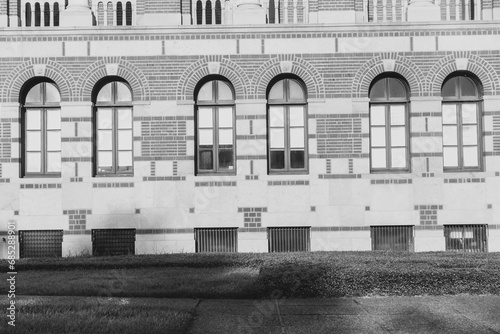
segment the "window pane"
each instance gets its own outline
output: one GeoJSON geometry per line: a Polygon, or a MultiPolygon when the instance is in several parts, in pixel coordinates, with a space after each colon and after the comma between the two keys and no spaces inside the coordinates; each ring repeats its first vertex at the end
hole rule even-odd
{"type": "Polygon", "coordinates": [[[212,88],[213,81],[211,81],[206,83],[205,83],[199,91],[198,94],[197,100],[200,101],[213,101],[212,88]]]}
{"type": "Polygon", "coordinates": [[[459,80],[460,86],[461,96],[464,97],[475,97],[477,96],[476,87],[475,83],[470,78],[461,76],[459,80]]]}
{"type": "Polygon", "coordinates": [[[385,99],[386,95],[385,88],[385,79],[380,79],[382,80],[378,80],[372,87],[370,91],[370,99],[385,99]]]}
{"type": "Polygon", "coordinates": [[[283,84],[284,80],[281,80],[274,84],[269,93],[269,99],[272,100],[284,100],[283,89],[283,84]]]}
{"type": "Polygon", "coordinates": [[[233,96],[232,91],[228,84],[225,82],[221,81],[217,81],[218,85],[218,100],[225,100],[225,101],[229,100],[233,100],[233,96]]]}
{"type": "Polygon", "coordinates": [[[133,137],[132,134],[132,130],[119,130],[118,133],[118,149],[121,150],[131,150],[132,148],[133,137]]]}
{"type": "Polygon", "coordinates": [[[132,128],[132,113],[130,108],[120,108],[117,110],[118,116],[118,128],[122,129],[127,128],[129,129],[132,128]]]}
{"type": "Polygon", "coordinates": [[[290,100],[305,100],[304,93],[304,92],[300,84],[294,80],[290,79],[288,80],[289,84],[289,96],[290,100]]]}
{"type": "Polygon", "coordinates": [[[457,77],[447,80],[446,83],[443,85],[442,90],[442,97],[458,97],[458,95],[456,92],[456,85],[457,77]]]}
{"type": "Polygon", "coordinates": [[[41,149],[41,132],[39,131],[27,131],[26,134],[26,150],[29,151],[40,151],[41,149]]]}
{"type": "Polygon", "coordinates": [[[232,145],[233,143],[233,130],[231,129],[220,129],[219,132],[219,145],[232,145]]]}
{"type": "Polygon", "coordinates": [[[61,149],[61,135],[60,131],[48,131],[47,134],[47,150],[50,151],[60,151],[61,149]]]}
{"type": "Polygon", "coordinates": [[[59,152],[48,152],[47,155],[47,172],[61,172],[61,153],[59,152]]]}
{"type": "Polygon", "coordinates": [[[34,129],[36,130],[41,129],[41,124],[40,109],[33,109],[29,108],[31,109],[26,109],[26,128],[27,130],[34,129]]]}
{"type": "Polygon", "coordinates": [[[304,126],[305,122],[304,121],[304,107],[300,106],[291,106],[289,107],[290,119],[290,126],[304,126]]]}
{"type": "Polygon", "coordinates": [[[299,151],[292,151],[290,152],[291,168],[305,168],[305,152],[301,150],[299,151]]]}
{"type": "Polygon", "coordinates": [[[458,167],[458,155],[457,148],[455,147],[444,147],[443,150],[443,162],[445,167],[458,167]]]}
{"type": "Polygon", "coordinates": [[[392,147],[399,146],[406,146],[406,138],[405,127],[397,126],[399,127],[391,127],[391,145],[392,147]]]}
{"type": "Polygon", "coordinates": [[[98,163],[99,167],[104,167],[102,168],[111,167],[112,165],[112,152],[106,151],[99,151],[98,154],[98,163]]]}
{"type": "Polygon", "coordinates": [[[109,83],[102,87],[97,96],[97,102],[110,102],[112,101],[111,96],[111,87],[112,83],[109,83]]]}
{"type": "Polygon", "coordinates": [[[457,145],[457,126],[443,126],[443,144],[446,145],[457,145]]]}
{"type": "Polygon", "coordinates": [[[218,112],[219,112],[218,117],[219,115],[219,127],[228,127],[232,128],[233,126],[233,108],[229,107],[219,107],[218,112]]]}
{"type": "Polygon", "coordinates": [[[284,107],[279,106],[271,106],[269,110],[269,122],[271,127],[283,127],[284,125],[284,107]]]}
{"type": "Polygon", "coordinates": [[[272,169],[284,169],[285,164],[284,155],[284,151],[274,151],[274,150],[270,152],[271,168],[272,169]]]}
{"type": "Polygon", "coordinates": [[[304,142],[304,129],[302,128],[291,128],[290,131],[290,148],[303,148],[305,147],[304,142]]]}
{"type": "Polygon", "coordinates": [[[46,116],[47,114],[47,129],[60,129],[61,127],[61,116],[60,109],[47,109],[46,116]]]}
{"type": "Polygon", "coordinates": [[[462,104],[462,123],[465,124],[476,124],[477,122],[476,104],[472,104],[468,103],[466,104],[462,104]]]}
{"type": "Polygon", "coordinates": [[[199,132],[199,145],[213,145],[213,130],[211,129],[200,129],[199,132]]]}
{"type": "Polygon", "coordinates": [[[121,82],[116,82],[116,90],[117,88],[116,95],[116,101],[119,102],[125,102],[132,101],[132,95],[130,90],[127,85],[121,82]]]}
{"type": "Polygon", "coordinates": [[[391,105],[390,108],[391,125],[405,125],[406,122],[405,117],[406,119],[405,107],[404,105],[391,105]]]}
{"type": "Polygon", "coordinates": [[[382,147],[386,146],[386,135],[385,131],[386,131],[385,127],[372,127],[371,130],[371,146],[374,147],[382,147]]]}
{"type": "Polygon", "coordinates": [[[389,84],[389,88],[390,94],[389,98],[405,98],[407,97],[407,93],[405,87],[401,81],[395,78],[388,78],[389,84]]]}
{"type": "Polygon", "coordinates": [[[213,127],[213,119],[212,108],[205,108],[199,107],[198,110],[198,127],[205,128],[209,128],[213,127]]]}
{"type": "Polygon", "coordinates": [[[477,146],[473,146],[469,147],[464,147],[463,150],[464,167],[477,167],[478,165],[478,150],[477,146]]]}
{"type": "Polygon", "coordinates": [[[118,154],[118,165],[120,168],[125,167],[131,167],[132,165],[132,152],[130,151],[119,151],[118,154]]]}
{"type": "Polygon", "coordinates": [[[200,150],[199,153],[199,166],[200,170],[212,170],[213,168],[213,154],[212,150],[200,150]]]}
{"type": "Polygon", "coordinates": [[[477,130],[477,126],[475,125],[467,125],[462,127],[463,139],[463,145],[477,145],[478,135],[477,130]]]}
{"type": "Polygon", "coordinates": [[[385,125],[385,106],[376,105],[372,105],[370,109],[370,121],[371,125],[385,125]]]}
{"type": "Polygon", "coordinates": [[[454,104],[443,104],[442,106],[442,110],[443,124],[457,124],[457,116],[456,107],[458,107],[454,104]]]}
{"type": "Polygon", "coordinates": [[[371,164],[372,168],[386,168],[386,150],[383,148],[372,148],[371,151],[371,164]]]}
{"type": "Polygon", "coordinates": [[[45,94],[45,101],[51,103],[55,103],[60,102],[60,94],[57,88],[54,84],[50,83],[46,83],[45,94]]]}
{"type": "Polygon", "coordinates": [[[391,150],[391,167],[394,168],[405,168],[406,166],[406,148],[394,148],[392,149],[391,150]]]}
{"type": "Polygon", "coordinates": [[[41,88],[42,84],[40,83],[31,88],[27,94],[25,102],[28,103],[37,103],[41,104],[42,102],[41,88]]]}
{"type": "Polygon", "coordinates": [[[97,113],[98,123],[97,125],[98,129],[112,129],[112,109],[106,108],[99,108],[97,113]]]}
{"type": "Polygon", "coordinates": [[[41,172],[41,153],[37,152],[28,152],[26,155],[26,172],[30,173],[35,172],[41,172]]]}
{"type": "Polygon", "coordinates": [[[270,131],[271,143],[270,147],[273,148],[284,148],[284,129],[280,128],[276,129],[271,129],[270,131]]]}
{"type": "Polygon", "coordinates": [[[233,162],[233,150],[231,149],[222,149],[224,150],[219,150],[219,169],[225,169],[232,170],[234,169],[233,162]]]}
{"type": "Polygon", "coordinates": [[[98,133],[98,137],[97,146],[98,150],[112,150],[112,131],[110,130],[99,130],[98,133]]]}

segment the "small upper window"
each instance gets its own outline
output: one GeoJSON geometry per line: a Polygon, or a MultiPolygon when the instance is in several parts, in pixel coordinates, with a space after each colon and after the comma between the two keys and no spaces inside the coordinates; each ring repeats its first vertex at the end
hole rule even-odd
{"type": "Polygon", "coordinates": [[[46,81],[36,84],[30,88],[28,92],[24,95],[23,111],[22,115],[23,119],[23,139],[22,143],[23,151],[23,170],[25,176],[53,176],[58,177],[61,173],[61,121],[60,94],[57,87],[54,83],[46,81]]]}
{"type": "Polygon", "coordinates": [[[120,81],[112,81],[100,87],[95,100],[95,173],[98,175],[131,175],[133,171],[133,124],[132,101],[132,93],[127,83],[120,81]]]}
{"type": "Polygon", "coordinates": [[[212,80],[203,84],[197,93],[196,106],[197,142],[196,146],[197,154],[197,174],[216,173],[234,173],[235,169],[235,110],[233,90],[231,86],[227,81],[221,80],[212,80]]]}
{"type": "Polygon", "coordinates": [[[270,173],[287,173],[306,172],[308,167],[307,148],[307,113],[306,94],[302,83],[296,79],[287,78],[275,82],[269,90],[268,95],[268,167],[270,173]]]}

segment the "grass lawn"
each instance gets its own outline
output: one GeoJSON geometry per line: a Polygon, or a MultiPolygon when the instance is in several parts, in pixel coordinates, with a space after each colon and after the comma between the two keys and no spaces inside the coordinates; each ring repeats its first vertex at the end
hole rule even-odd
{"type": "MultiPolygon", "coordinates": [[[[61,333],[185,333],[193,318],[194,300],[178,300],[179,304],[192,302],[191,306],[168,305],[174,301],[142,297],[223,298],[266,298],[319,297],[445,294],[500,294],[500,253],[480,254],[430,253],[338,252],[315,252],[311,253],[238,254],[177,254],[107,257],[84,257],[41,259],[22,259],[16,261],[17,329],[7,325],[7,321],[0,322],[0,332],[61,333]],[[41,296],[59,296],[51,298],[41,296]]],[[[0,286],[4,297],[0,298],[0,307],[7,308],[7,281],[3,280],[0,286]]],[[[0,264],[7,267],[6,261],[1,259],[0,264]]]]}

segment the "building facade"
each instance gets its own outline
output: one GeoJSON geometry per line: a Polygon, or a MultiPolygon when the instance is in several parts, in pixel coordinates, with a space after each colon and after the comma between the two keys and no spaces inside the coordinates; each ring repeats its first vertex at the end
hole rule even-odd
{"type": "Polygon", "coordinates": [[[0,211],[1,257],[7,258],[8,231],[15,230],[16,257],[116,254],[124,253],[316,251],[323,250],[500,251],[500,3],[496,1],[382,1],[372,0],[192,1],[70,1],[0,0],[0,211]]]}

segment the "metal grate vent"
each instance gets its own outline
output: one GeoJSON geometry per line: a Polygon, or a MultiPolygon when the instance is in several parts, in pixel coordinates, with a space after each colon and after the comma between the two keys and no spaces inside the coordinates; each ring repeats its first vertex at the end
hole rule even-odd
{"type": "Polygon", "coordinates": [[[92,254],[95,256],[120,255],[135,255],[135,241],[136,229],[92,229],[92,254]]]}
{"type": "Polygon", "coordinates": [[[371,226],[371,230],[372,250],[377,251],[407,251],[409,252],[414,250],[414,241],[413,226],[371,226]]]}
{"type": "Polygon", "coordinates": [[[237,228],[194,228],[195,235],[196,253],[220,253],[237,252],[237,228]]]}
{"type": "Polygon", "coordinates": [[[268,230],[268,234],[269,252],[293,252],[310,251],[310,227],[269,227],[268,230]]]}
{"type": "Polygon", "coordinates": [[[444,233],[447,251],[468,252],[487,252],[487,225],[444,225],[444,233]]]}
{"type": "Polygon", "coordinates": [[[51,257],[62,257],[62,252],[63,230],[26,230],[24,231],[19,231],[20,258],[51,257]]]}

